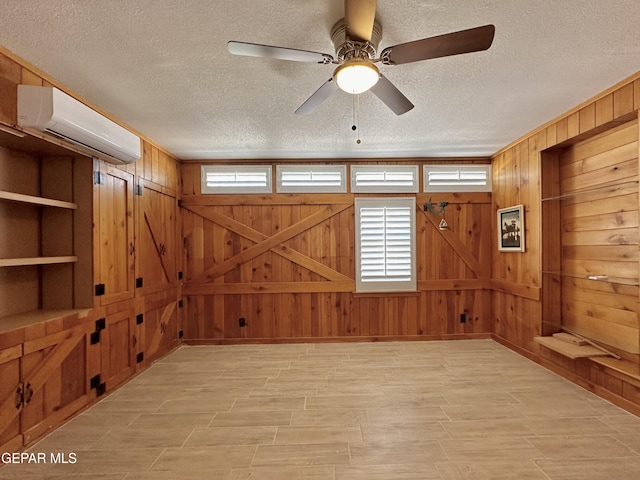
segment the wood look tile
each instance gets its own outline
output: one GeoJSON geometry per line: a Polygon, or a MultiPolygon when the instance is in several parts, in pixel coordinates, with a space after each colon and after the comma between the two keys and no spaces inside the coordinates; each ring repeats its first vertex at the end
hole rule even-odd
{"type": "Polygon", "coordinates": [[[348,465],[350,460],[349,457],[349,445],[346,443],[328,443],[326,444],[282,445],[259,445],[256,452],[252,467],[270,466],[300,466],[323,465],[348,465]]]}
{"type": "Polygon", "coordinates": [[[317,426],[288,426],[278,427],[276,437],[274,443],[279,445],[296,444],[319,444],[328,443],[332,444],[339,443],[346,443],[359,446],[363,444],[361,426],[317,426]]]}
{"type": "Polygon", "coordinates": [[[250,466],[256,451],[256,445],[226,445],[228,446],[203,447],[166,448],[150,469],[154,471],[181,473],[184,478],[189,478],[192,473],[240,468],[246,468],[250,466]]]}
{"type": "Polygon", "coordinates": [[[247,445],[270,444],[274,443],[277,427],[273,426],[251,426],[247,427],[215,427],[203,429],[195,429],[186,441],[184,447],[195,447],[227,445],[247,445]]]}
{"type": "Polygon", "coordinates": [[[283,480],[287,479],[296,480],[335,480],[334,466],[324,466],[323,465],[310,467],[258,467],[246,469],[237,469],[232,471],[229,480],[283,480]]]}
{"type": "Polygon", "coordinates": [[[462,341],[208,346],[179,348],[32,447],[31,452],[77,452],[78,462],[72,465],[10,465],[0,468],[0,479],[51,480],[184,480],[502,480],[623,480],[640,478],[640,418],[622,410],[490,340],[462,341]]]}
{"type": "Polygon", "coordinates": [[[401,464],[379,465],[369,465],[346,467],[336,466],[335,480],[437,480],[441,480],[441,477],[433,464],[428,463],[426,464],[413,464],[407,465],[401,464]]]}
{"type": "Polygon", "coordinates": [[[440,474],[442,480],[465,480],[469,479],[478,480],[549,480],[549,478],[532,460],[502,461],[498,460],[494,461],[480,461],[440,462],[436,462],[436,467],[440,474]]]}

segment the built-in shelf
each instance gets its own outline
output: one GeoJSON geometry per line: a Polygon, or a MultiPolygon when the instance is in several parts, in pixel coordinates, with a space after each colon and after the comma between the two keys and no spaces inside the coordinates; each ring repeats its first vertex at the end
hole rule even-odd
{"type": "Polygon", "coordinates": [[[78,256],[56,256],[54,257],[42,257],[18,258],[0,259],[0,267],[30,266],[37,265],[62,264],[67,263],[74,263],[78,261],[78,256]]]}
{"type": "Polygon", "coordinates": [[[628,278],[594,274],[592,275],[581,275],[564,272],[554,271],[542,271],[543,275],[555,276],[568,278],[572,278],[600,282],[633,286],[637,286],[640,285],[640,280],[637,278],[628,278]]]}
{"type": "Polygon", "coordinates": [[[22,194],[0,190],[0,199],[5,200],[29,204],[76,210],[79,206],[75,203],[63,201],[42,197],[22,194]]]}
{"type": "Polygon", "coordinates": [[[543,202],[573,198],[578,196],[583,195],[601,192],[610,190],[615,191],[620,189],[635,186],[637,189],[639,185],[639,181],[635,180],[625,182],[612,183],[589,189],[580,190],[564,194],[543,198],[540,200],[543,202]]]}
{"type": "Polygon", "coordinates": [[[547,348],[567,357],[574,359],[588,357],[603,356],[607,356],[610,354],[590,345],[576,345],[560,339],[550,336],[537,336],[533,338],[535,342],[547,348]]]}

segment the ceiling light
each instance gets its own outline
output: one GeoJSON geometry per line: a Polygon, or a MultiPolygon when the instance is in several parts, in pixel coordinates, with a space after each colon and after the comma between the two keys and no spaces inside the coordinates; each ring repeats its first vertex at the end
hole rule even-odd
{"type": "Polygon", "coordinates": [[[359,94],[365,92],[375,85],[379,78],[379,72],[376,66],[366,60],[359,58],[353,58],[348,60],[342,65],[337,68],[334,73],[334,77],[337,84],[342,90],[350,94],[359,94]]]}

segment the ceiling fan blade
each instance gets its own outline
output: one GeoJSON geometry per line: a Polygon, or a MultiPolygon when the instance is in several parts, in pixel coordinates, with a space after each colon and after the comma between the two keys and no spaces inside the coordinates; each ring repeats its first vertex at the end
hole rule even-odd
{"type": "Polygon", "coordinates": [[[474,52],[488,49],[491,45],[496,31],[494,25],[483,26],[451,33],[388,47],[382,51],[381,57],[384,64],[402,64],[424,60],[474,52]]]}
{"type": "Polygon", "coordinates": [[[401,115],[409,111],[415,107],[397,88],[393,83],[381,74],[378,81],[370,90],[397,115],[401,115]]]}
{"type": "Polygon", "coordinates": [[[347,36],[353,40],[360,41],[370,41],[373,29],[375,19],[377,0],[345,0],[345,8],[346,30],[347,36]]]}
{"type": "Polygon", "coordinates": [[[317,52],[274,46],[243,42],[229,41],[228,46],[229,53],[236,55],[271,58],[294,61],[325,64],[333,62],[333,58],[331,55],[317,52]]]}
{"type": "Polygon", "coordinates": [[[333,78],[330,78],[299,107],[294,113],[298,115],[307,115],[316,111],[324,101],[328,99],[338,88],[336,83],[333,78]]]}

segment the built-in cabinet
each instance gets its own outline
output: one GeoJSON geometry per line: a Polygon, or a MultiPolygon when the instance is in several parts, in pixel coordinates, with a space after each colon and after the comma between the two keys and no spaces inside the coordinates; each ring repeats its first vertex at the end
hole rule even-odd
{"type": "Polygon", "coordinates": [[[0,132],[0,379],[0,451],[18,451],[119,385],[175,347],[179,342],[180,284],[178,276],[179,255],[176,222],[177,167],[175,161],[166,155],[159,155],[156,147],[145,144],[146,157],[137,164],[117,166],[79,155],[16,131],[16,135],[0,132]],[[163,186],[144,178],[148,177],[170,182],[163,186]]]}

